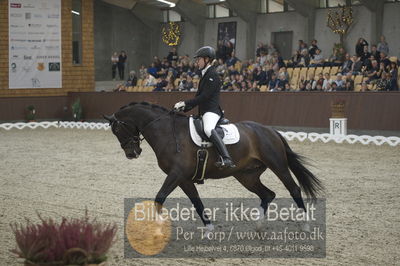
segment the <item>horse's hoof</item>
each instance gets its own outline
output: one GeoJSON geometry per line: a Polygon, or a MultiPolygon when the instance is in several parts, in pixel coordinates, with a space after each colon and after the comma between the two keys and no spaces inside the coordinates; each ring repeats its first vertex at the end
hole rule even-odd
{"type": "Polygon", "coordinates": [[[311,232],[310,225],[308,222],[306,222],[302,225],[302,229],[305,233],[306,232],[310,233],[311,232]]]}
{"type": "Polygon", "coordinates": [[[207,223],[205,232],[204,234],[206,239],[211,240],[213,236],[211,235],[214,230],[214,225],[212,224],[208,224],[207,223]]]}

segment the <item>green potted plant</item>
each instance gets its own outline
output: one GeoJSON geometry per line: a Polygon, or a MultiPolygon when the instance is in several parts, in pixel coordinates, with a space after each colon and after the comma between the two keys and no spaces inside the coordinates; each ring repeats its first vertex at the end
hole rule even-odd
{"type": "Polygon", "coordinates": [[[38,214],[40,222],[34,225],[28,218],[26,224],[18,223],[10,224],[17,243],[17,247],[10,251],[24,260],[25,265],[101,265],[105,265],[107,258],[106,254],[110,248],[114,244],[114,240],[118,227],[114,224],[102,224],[95,220],[90,220],[86,211],[85,217],[78,219],[69,219],[62,217],[60,224],[52,219],[44,219],[38,214]]]}
{"type": "Polygon", "coordinates": [[[35,121],[35,117],[36,113],[35,108],[33,105],[29,105],[27,108],[27,121],[29,122],[33,122],[35,121]]]}
{"type": "Polygon", "coordinates": [[[74,121],[81,121],[82,119],[82,108],[79,97],[72,105],[71,108],[72,106],[72,114],[73,112],[74,121]]]}

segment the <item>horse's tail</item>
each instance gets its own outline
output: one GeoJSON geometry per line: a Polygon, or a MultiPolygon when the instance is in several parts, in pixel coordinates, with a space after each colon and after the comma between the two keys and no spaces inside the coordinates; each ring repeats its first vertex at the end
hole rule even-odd
{"type": "Polygon", "coordinates": [[[323,186],[320,180],[309,170],[304,166],[305,162],[305,157],[302,156],[294,152],[289,146],[285,138],[278,132],[277,132],[283,143],[285,147],[288,163],[290,169],[296,177],[302,189],[309,198],[316,199],[318,192],[323,191],[323,186]]]}

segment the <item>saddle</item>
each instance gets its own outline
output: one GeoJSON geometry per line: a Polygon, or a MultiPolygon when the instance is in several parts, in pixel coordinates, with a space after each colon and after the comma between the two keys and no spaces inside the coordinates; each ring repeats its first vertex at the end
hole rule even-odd
{"type": "MultiPolygon", "coordinates": [[[[204,128],[203,123],[201,117],[195,116],[189,116],[189,128],[192,141],[199,147],[201,148],[197,150],[197,159],[196,168],[192,179],[195,183],[202,184],[204,183],[204,178],[205,172],[207,165],[208,156],[208,152],[207,148],[212,146],[212,144],[207,136],[204,132],[204,128]]],[[[237,143],[240,139],[239,131],[235,125],[230,123],[228,119],[221,117],[216,126],[215,129],[220,136],[223,141],[226,145],[233,144],[237,143]]]]}
{"type": "MultiPolygon", "coordinates": [[[[193,122],[196,130],[199,135],[202,139],[204,141],[209,141],[209,139],[204,132],[204,127],[203,122],[201,117],[197,116],[193,118],[193,122]]],[[[219,136],[223,139],[225,135],[223,128],[219,125],[226,125],[230,123],[231,122],[227,119],[223,117],[221,117],[217,123],[215,129],[219,136]]]]}

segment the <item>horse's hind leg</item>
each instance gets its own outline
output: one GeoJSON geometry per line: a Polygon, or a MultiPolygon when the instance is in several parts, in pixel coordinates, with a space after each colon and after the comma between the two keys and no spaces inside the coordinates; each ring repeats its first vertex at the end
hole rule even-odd
{"type": "Polygon", "coordinates": [[[261,183],[260,177],[262,173],[266,170],[266,167],[260,167],[262,168],[255,169],[251,171],[246,171],[235,174],[234,177],[246,188],[250,191],[258,195],[261,200],[260,206],[262,207],[262,211],[259,223],[257,223],[257,229],[259,230],[261,226],[261,221],[264,215],[268,208],[269,203],[275,198],[276,194],[261,183]]]}

